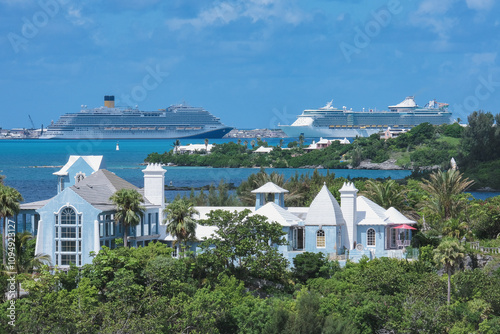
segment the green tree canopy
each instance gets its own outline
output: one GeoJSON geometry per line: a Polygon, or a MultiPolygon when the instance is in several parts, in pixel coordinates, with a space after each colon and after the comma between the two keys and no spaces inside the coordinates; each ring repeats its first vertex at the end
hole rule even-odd
{"type": "Polygon", "coordinates": [[[241,212],[230,212],[222,210],[210,211],[207,219],[199,222],[204,225],[217,227],[212,236],[204,240],[201,244],[202,251],[198,257],[207,266],[209,275],[217,277],[221,272],[227,272],[243,279],[250,278],[262,278],[275,281],[283,279],[286,273],[287,261],[282,254],[277,251],[276,246],[287,244],[281,225],[275,222],[269,223],[266,217],[258,215],[251,215],[249,209],[241,212]]]}
{"type": "Polygon", "coordinates": [[[178,242],[185,247],[187,241],[195,240],[196,228],[197,224],[195,220],[192,216],[198,213],[191,202],[185,199],[177,199],[170,203],[164,210],[166,217],[163,223],[167,224],[167,232],[176,238],[176,242],[178,242]]]}
{"type": "Polygon", "coordinates": [[[434,262],[439,266],[443,267],[448,276],[448,291],[447,298],[448,304],[450,304],[451,288],[451,276],[453,272],[459,265],[465,256],[465,248],[460,244],[458,240],[454,239],[449,239],[441,242],[439,246],[434,251],[434,262]]]}
{"type": "Polygon", "coordinates": [[[109,199],[116,205],[116,210],[115,219],[123,225],[124,231],[124,246],[127,247],[128,245],[128,231],[129,227],[138,225],[140,222],[144,212],[145,208],[141,205],[143,201],[142,195],[138,193],[135,189],[121,189],[114,193],[109,199]]]}
{"type": "Polygon", "coordinates": [[[441,216],[445,220],[456,216],[460,212],[462,200],[459,195],[473,184],[474,181],[464,177],[458,170],[451,169],[447,171],[442,171],[440,170],[431,174],[428,180],[423,180],[422,188],[427,191],[430,197],[425,203],[425,206],[441,216]]]}

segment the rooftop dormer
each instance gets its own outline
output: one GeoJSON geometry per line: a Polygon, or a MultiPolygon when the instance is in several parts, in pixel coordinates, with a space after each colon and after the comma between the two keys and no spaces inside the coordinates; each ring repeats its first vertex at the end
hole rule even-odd
{"type": "Polygon", "coordinates": [[[255,209],[257,210],[266,204],[267,200],[273,200],[273,202],[283,208],[285,207],[284,202],[284,194],[290,192],[287,190],[282,188],[271,182],[269,182],[257,189],[252,191],[252,193],[256,194],[256,202],[255,209]]]}
{"type": "Polygon", "coordinates": [[[58,171],[53,173],[53,174],[58,176],[58,193],[62,191],[66,188],[74,185],[82,180],[86,177],[94,173],[100,169],[105,168],[103,158],[103,156],[85,156],[71,155],[69,158],[67,163],[58,171]]]}

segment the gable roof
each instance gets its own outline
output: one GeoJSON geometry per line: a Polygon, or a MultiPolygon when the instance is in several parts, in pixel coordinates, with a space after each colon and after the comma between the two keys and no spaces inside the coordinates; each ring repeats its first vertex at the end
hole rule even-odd
{"type": "Polygon", "coordinates": [[[251,193],[288,193],[289,191],[280,187],[272,182],[267,182],[267,183],[255,190],[251,191],[251,193]]]}
{"type": "Polygon", "coordinates": [[[273,202],[269,202],[251,214],[253,215],[258,214],[267,217],[269,222],[276,222],[283,226],[291,226],[296,225],[302,220],[282,207],[273,202]]]}
{"type": "Polygon", "coordinates": [[[386,214],[390,220],[392,224],[398,224],[396,225],[405,224],[416,224],[416,221],[410,220],[396,209],[394,207],[390,207],[386,212],[386,214]]]}
{"type": "Polygon", "coordinates": [[[358,225],[374,225],[411,224],[415,224],[416,222],[407,218],[396,209],[392,207],[386,210],[382,207],[367,198],[363,196],[357,196],[357,207],[358,225]]]}
{"type": "MultiPolygon", "coordinates": [[[[114,210],[116,206],[108,199],[117,191],[123,189],[133,189],[139,191],[142,195],[142,190],[140,189],[109,171],[101,168],[100,170],[85,178],[70,188],[72,190],[86,201],[95,207],[101,210],[114,210]]],[[[151,204],[145,198],[144,200],[144,204],[151,204]]]]}
{"type": "Polygon", "coordinates": [[[69,158],[67,163],[58,171],[53,173],[53,175],[57,175],[61,176],[68,175],[68,171],[70,167],[74,165],[80,158],[84,160],[94,171],[94,172],[100,169],[103,165],[103,156],[85,156],[71,155],[69,158]]]}
{"type": "Polygon", "coordinates": [[[388,218],[386,214],[386,210],[382,207],[367,198],[363,196],[357,196],[357,209],[358,225],[386,225],[389,223],[388,218]]]}
{"type": "Polygon", "coordinates": [[[308,225],[340,225],[345,223],[341,209],[336,199],[327,188],[326,184],[324,184],[320,191],[316,196],[312,202],[306,217],[305,224],[308,225]]]}

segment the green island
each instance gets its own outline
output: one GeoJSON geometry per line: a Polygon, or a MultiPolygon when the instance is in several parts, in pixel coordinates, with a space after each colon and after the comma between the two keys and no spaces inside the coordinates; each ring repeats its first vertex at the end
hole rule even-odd
{"type": "Polygon", "coordinates": [[[357,138],[350,144],[344,145],[336,141],[326,148],[306,151],[301,137],[297,142],[290,142],[286,148],[278,146],[268,153],[256,153],[257,148],[268,144],[258,138],[250,142],[250,149],[246,140],[215,145],[209,153],[204,150],[190,154],[176,152],[179,142],[174,143],[174,147],[171,151],[161,154],[154,152],[148,155],[144,162],[171,164],[181,166],[208,166],[218,168],[227,167],[231,168],[246,167],[301,168],[324,168],[328,169],[359,168],[365,162],[388,164],[393,169],[402,168],[414,171],[414,176],[418,177],[423,172],[440,168],[449,168],[451,159],[455,159],[460,170],[468,177],[475,181],[472,189],[500,189],[500,129],[495,125],[500,123],[500,113],[495,116],[488,112],[477,111],[468,116],[468,127],[463,127],[457,123],[435,126],[425,123],[419,125],[395,138],[384,139],[376,134],[366,138],[357,138]]]}

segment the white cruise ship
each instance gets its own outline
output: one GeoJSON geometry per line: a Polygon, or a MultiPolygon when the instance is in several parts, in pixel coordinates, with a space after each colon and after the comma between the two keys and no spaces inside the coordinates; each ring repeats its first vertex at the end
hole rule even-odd
{"type": "Polygon", "coordinates": [[[41,135],[40,139],[144,139],[221,138],[233,129],[225,125],[217,117],[200,107],[192,107],[185,104],[173,105],[167,108],[154,111],[142,111],[130,108],[116,108],[114,102],[114,96],[105,96],[103,107],[88,109],[84,105],[79,113],[69,113],[62,115],[58,121],[48,126],[45,132],[41,135]]]}
{"type": "Polygon", "coordinates": [[[354,137],[358,136],[363,137],[367,137],[371,135],[388,129],[389,127],[394,130],[408,130],[415,126],[425,122],[435,125],[448,124],[451,122],[451,113],[448,109],[448,104],[431,101],[423,107],[419,107],[416,103],[413,96],[409,96],[403,101],[397,105],[389,106],[389,111],[376,111],[372,110],[364,111],[355,111],[349,110],[345,107],[341,108],[336,108],[332,106],[332,101],[322,108],[316,109],[305,109],[293,124],[289,125],[278,125],[289,137],[299,137],[301,134],[305,137],[320,137],[337,138],[354,137]]]}

